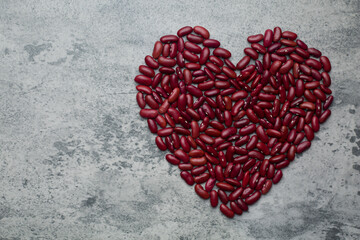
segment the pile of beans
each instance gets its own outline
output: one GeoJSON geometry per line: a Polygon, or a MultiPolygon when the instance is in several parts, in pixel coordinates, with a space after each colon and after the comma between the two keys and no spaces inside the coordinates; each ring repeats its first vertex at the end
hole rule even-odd
{"type": "Polygon", "coordinates": [[[211,207],[217,207],[220,201],[220,211],[229,218],[248,210],[248,206],[257,202],[262,195],[268,193],[273,184],[277,184],[282,178],[282,169],[288,166],[294,159],[296,153],[302,153],[310,147],[315,134],[320,128],[320,124],[326,121],[331,113],[329,107],[333,100],[330,89],[331,79],[328,73],[331,69],[330,60],[315,48],[309,48],[294,32],[283,31],[278,27],[266,30],[264,34],[251,35],[247,39],[251,46],[244,49],[245,56],[235,65],[230,59],[231,53],[220,46],[220,42],[211,38],[208,30],[201,26],[191,27],[187,26],[180,29],[176,35],[166,35],[156,42],[152,54],[145,57],[145,64],[139,67],[140,74],[135,77],[138,92],[136,98],[140,109],[140,116],[147,119],[149,130],[156,135],[155,140],[158,149],[171,151],[165,156],[168,163],[179,166],[181,178],[189,185],[194,185],[195,192],[203,199],[210,199],[211,207]]]}

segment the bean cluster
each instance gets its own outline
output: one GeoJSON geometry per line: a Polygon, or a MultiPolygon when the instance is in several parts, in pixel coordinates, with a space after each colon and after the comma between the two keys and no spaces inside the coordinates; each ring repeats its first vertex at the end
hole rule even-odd
{"type": "Polygon", "coordinates": [[[210,38],[209,31],[201,26],[191,27],[187,26],[180,29],[176,35],[166,35],[156,42],[152,54],[145,57],[145,64],[139,67],[140,74],[135,77],[138,92],[136,97],[141,117],[146,118],[151,132],[157,134],[155,141],[159,149],[163,151],[167,150],[172,153],[166,155],[166,159],[170,164],[177,165],[181,171],[180,175],[188,185],[194,185],[195,192],[203,199],[210,199],[211,207],[216,207],[221,200],[220,211],[229,218],[248,210],[248,206],[258,201],[262,194],[266,194],[282,177],[282,169],[288,166],[294,159],[296,153],[301,153],[309,148],[316,132],[320,130],[320,124],[326,121],[331,113],[329,108],[333,100],[330,89],[331,81],[329,74],[331,67],[330,60],[315,48],[309,48],[294,32],[283,31],[278,27],[266,30],[264,34],[251,35],[247,39],[251,46],[244,49],[245,56],[235,65],[230,60],[231,52],[220,47],[220,42],[210,38]]]}

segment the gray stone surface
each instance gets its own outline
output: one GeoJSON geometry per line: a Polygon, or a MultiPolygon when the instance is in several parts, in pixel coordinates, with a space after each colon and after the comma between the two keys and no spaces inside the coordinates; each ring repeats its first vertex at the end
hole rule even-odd
{"type": "Polygon", "coordinates": [[[360,239],[360,233],[360,93],[359,65],[360,53],[360,5],[359,1],[237,1],[96,1],[90,0],[68,1],[36,1],[2,0],[0,4],[0,239],[360,239]],[[138,116],[139,109],[135,101],[135,84],[133,79],[145,55],[151,53],[154,43],[161,35],[174,33],[184,25],[203,25],[209,29],[213,37],[221,41],[222,45],[232,51],[234,63],[243,55],[242,49],[247,46],[246,37],[276,26],[295,32],[311,46],[321,49],[332,61],[332,87],[335,98],[332,115],[317,134],[311,149],[299,157],[285,170],[283,180],[246,213],[232,220],[227,219],[201,199],[180,179],[178,168],[169,166],[154,142],[154,136],[148,132],[146,121],[138,116]]]}

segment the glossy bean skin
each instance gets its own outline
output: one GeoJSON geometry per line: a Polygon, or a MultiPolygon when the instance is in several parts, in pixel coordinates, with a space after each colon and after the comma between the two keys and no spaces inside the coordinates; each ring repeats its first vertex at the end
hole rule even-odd
{"type": "Polygon", "coordinates": [[[135,77],[137,94],[136,101],[140,108],[140,116],[146,119],[150,132],[156,134],[155,143],[161,151],[169,151],[165,158],[169,164],[178,166],[181,178],[189,185],[194,185],[195,192],[203,199],[210,199],[211,207],[218,207],[221,200],[220,211],[226,216],[231,218],[248,210],[248,206],[258,201],[262,194],[267,194],[273,185],[278,183],[282,177],[282,170],[291,163],[297,156],[311,147],[311,142],[322,125],[331,115],[330,107],[334,99],[331,92],[330,60],[319,51],[297,38],[297,34],[290,31],[283,31],[278,27],[268,29],[262,34],[256,34],[248,37],[249,46],[244,49],[245,54],[236,65],[232,63],[231,52],[225,49],[218,40],[210,39],[210,33],[206,28],[199,26],[186,26],[178,30],[177,35],[164,35],[154,44],[153,53],[145,57],[145,64],[138,67],[140,74],[135,77]]]}

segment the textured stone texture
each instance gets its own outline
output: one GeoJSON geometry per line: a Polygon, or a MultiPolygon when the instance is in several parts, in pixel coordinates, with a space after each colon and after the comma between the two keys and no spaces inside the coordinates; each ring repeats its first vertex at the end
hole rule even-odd
{"type": "Polygon", "coordinates": [[[359,67],[360,51],[360,5],[359,1],[237,1],[95,1],[91,0],[69,1],[19,1],[2,0],[0,7],[0,239],[360,239],[360,93],[359,67]],[[311,149],[300,156],[285,170],[283,180],[246,213],[230,221],[195,194],[193,188],[187,186],[179,176],[179,169],[169,166],[164,157],[165,153],[158,150],[144,120],[139,117],[135,96],[134,76],[145,55],[151,53],[154,42],[162,35],[174,33],[184,25],[203,25],[209,29],[213,37],[221,41],[222,45],[232,51],[234,63],[243,55],[242,49],[247,46],[246,37],[276,26],[296,32],[310,46],[318,48],[333,61],[332,86],[335,98],[332,115],[316,136],[311,149]]]}

